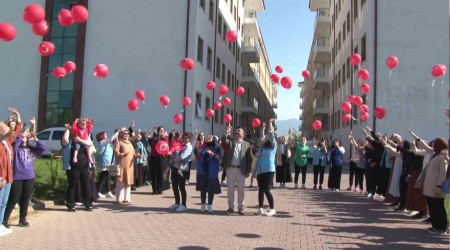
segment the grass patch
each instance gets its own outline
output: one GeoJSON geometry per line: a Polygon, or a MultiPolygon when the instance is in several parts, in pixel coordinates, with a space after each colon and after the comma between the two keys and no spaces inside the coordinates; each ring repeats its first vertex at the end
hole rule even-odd
{"type": "Polygon", "coordinates": [[[67,190],[68,184],[67,180],[66,173],[62,168],[62,160],[51,157],[49,158],[36,158],[34,166],[35,171],[36,175],[35,179],[35,183],[32,198],[38,200],[52,200],[65,197],[67,190]]]}

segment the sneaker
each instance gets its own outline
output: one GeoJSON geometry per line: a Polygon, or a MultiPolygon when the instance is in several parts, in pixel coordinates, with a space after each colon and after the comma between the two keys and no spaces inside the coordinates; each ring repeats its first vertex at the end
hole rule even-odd
{"type": "Polygon", "coordinates": [[[295,184],[295,189],[299,188],[298,187],[298,184],[295,184]]]}
{"type": "Polygon", "coordinates": [[[279,188],[282,188],[283,186],[283,184],[281,182],[279,185],[279,188]]]}
{"type": "Polygon", "coordinates": [[[263,208],[259,208],[258,213],[256,214],[261,215],[266,215],[266,213],[263,208]]]}
{"type": "Polygon", "coordinates": [[[419,211],[412,211],[409,213],[411,216],[415,216],[415,215],[419,214],[419,211]]]}
{"type": "Polygon", "coordinates": [[[170,206],[169,209],[175,210],[180,206],[178,204],[174,204],[170,206]]]}
{"type": "Polygon", "coordinates": [[[431,234],[440,235],[446,234],[447,232],[442,230],[438,230],[434,228],[430,228],[429,230],[428,228],[428,232],[431,234]]]}
{"type": "Polygon", "coordinates": [[[105,198],[106,196],[99,192],[98,194],[99,198],[105,198]]]}
{"type": "Polygon", "coordinates": [[[14,231],[11,229],[7,228],[2,225],[0,227],[0,237],[2,237],[12,233],[14,231]]]}
{"type": "Polygon", "coordinates": [[[205,204],[201,204],[201,209],[200,210],[201,212],[205,212],[206,210],[206,205],[205,204]]]}
{"type": "Polygon", "coordinates": [[[5,227],[9,229],[10,227],[9,223],[4,222],[1,224],[5,227]]]}
{"type": "Polygon", "coordinates": [[[223,187],[227,186],[226,185],[226,184],[223,180],[221,183],[222,188],[223,187]]]}
{"type": "Polygon", "coordinates": [[[16,203],[14,207],[14,208],[18,209],[16,208],[19,208],[19,205],[16,203]]]}
{"type": "Polygon", "coordinates": [[[208,213],[211,214],[213,213],[212,206],[213,205],[208,205],[208,213]]]}
{"type": "Polygon", "coordinates": [[[241,208],[238,212],[239,215],[245,215],[245,211],[242,209],[241,208]]]}
{"type": "Polygon", "coordinates": [[[106,195],[107,198],[115,198],[115,196],[110,192],[109,191],[106,195]]]}
{"type": "Polygon", "coordinates": [[[305,185],[303,183],[301,188],[303,189],[306,189],[305,185]]]}
{"type": "Polygon", "coordinates": [[[335,189],[335,191],[339,192],[341,190],[339,189],[335,189]]]}
{"type": "Polygon", "coordinates": [[[131,187],[131,191],[136,191],[136,188],[133,184],[131,187]]]}
{"type": "Polygon", "coordinates": [[[91,206],[87,207],[86,206],[86,211],[91,212],[93,211],[93,207],[91,206]]]}
{"type": "Polygon", "coordinates": [[[373,196],[370,192],[367,196],[367,198],[372,199],[373,199],[373,196]]]}
{"type": "Polygon", "coordinates": [[[270,216],[268,217],[275,215],[276,213],[275,209],[269,209],[269,210],[266,214],[266,216],[270,216]]]}
{"type": "Polygon", "coordinates": [[[76,202],[75,205],[75,207],[80,207],[84,206],[84,204],[80,202],[76,202]]]}
{"type": "Polygon", "coordinates": [[[347,191],[351,191],[351,187],[349,187],[345,190],[347,191]]]}
{"type": "Polygon", "coordinates": [[[25,220],[21,220],[23,221],[19,221],[18,226],[21,227],[28,227],[31,225],[25,220]]]}
{"type": "Polygon", "coordinates": [[[187,211],[187,207],[183,205],[179,205],[181,206],[177,206],[179,207],[174,211],[179,212],[183,212],[187,211]]]}
{"type": "Polygon", "coordinates": [[[227,214],[231,214],[235,212],[234,211],[232,208],[229,208],[226,212],[227,214]]]}
{"type": "Polygon", "coordinates": [[[185,183],[185,185],[189,185],[189,180],[186,180],[185,183]]]}

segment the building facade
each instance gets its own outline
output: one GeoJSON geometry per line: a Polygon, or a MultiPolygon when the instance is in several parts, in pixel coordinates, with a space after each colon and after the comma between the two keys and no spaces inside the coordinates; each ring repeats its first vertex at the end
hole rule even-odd
{"type": "Polygon", "coordinates": [[[264,0],[162,0],[152,1],[140,0],[127,2],[116,0],[41,0],[32,1],[45,7],[47,20],[52,30],[43,38],[34,36],[29,26],[21,20],[21,12],[31,1],[2,1],[0,11],[1,21],[11,23],[18,29],[15,41],[0,44],[0,78],[7,88],[0,92],[1,116],[8,117],[6,107],[13,106],[18,108],[24,116],[37,116],[39,129],[63,125],[80,116],[91,118],[95,117],[97,121],[94,131],[106,130],[110,133],[118,126],[129,125],[132,119],[139,128],[150,129],[157,125],[163,125],[169,129],[174,126],[173,116],[178,113],[184,114],[184,122],[176,126],[177,130],[192,131],[198,128],[207,133],[222,134],[225,129],[224,114],[231,114],[233,118],[232,125],[249,128],[249,123],[254,116],[266,121],[275,116],[276,90],[270,83],[270,66],[256,15],[265,11],[264,0]],[[85,23],[62,27],[57,20],[58,12],[63,8],[69,8],[76,4],[83,4],[89,9],[89,20],[85,23]],[[69,59],[77,64],[77,71],[61,80],[51,77],[53,67],[61,66],[69,59]],[[128,111],[127,104],[139,88],[147,94],[146,104],[142,103],[136,112],[128,111]],[[205,111],[224,97],[229,97],[233,103],[216,112],[213,118],[205,117],[205,111]],[[43,40],[53,41],[56,51],[50,57],[42,57],[37,51],[37,46],[43,40]],[[101,62],[108,65],[110,73],[105,79],[97,79],[93,73],[94,67],[101,62]],[[195,69],[188,71],[182,70],[179,66],[180,60],[186,56],[195,60],[195,69]],[[232,44],[224,36],[231,30],[238,32],[238,40],[232,44]],[[218,94],[218,87],[222,84],[229,86],[229,93],[223,97],[218,94]],[[166,108],[159,104],[160,95],[169,95],[170,103],[166,108]],[[213,80],[218,85],[214,91],[206,90],[206,82],[213,80]],[[235,89],[242,85],[247,91],[243,97],[236,96],[235,89]],[[183,96],[189,96],[193,103],[184,109],[182,102],[183,96]]]}
{"type": "Polygon", "coordinates": [[[407,129],[415,130],[420,136],[429,140],[439,136],[448,136],[447,118],[443,114],[443,110],[449,106],[448,92],[449,86],[448,77],[437,80],[438,84],[432,87],[431,83],[433,79],[430,73],[432,66],[441,63],[449,66],[449,1],[445,0],[430,1],[414,0],[400,0],[396,1],[380,0],[369,1],[365,0],[309,0],[309,9],[317,13],[314,31],[314,37],[308,62],[308,69],[312,76],[299,84],[302,88],[301,95],[301,107],[302,133],[308,137],[324,137],[330,140],[335,138],[340,139],[345,147],[349,149],[348,134],[352,132],[356,139],[362,137],[361,128],[367,125],[384,134],[398,133],[407,139],[411,139],[407,129]],[[359,119],[360,111],[353,105],[352,116],[357,119],[345,124],[342,119],[341,103],[347,100],[349,95],[362,96],[364,103],[368,105],[370,117],[365,123],[359,119]],[[361,92],[358,71],[365,67],[370,73],[370,77],[366,82],[372,88],[367,96],[361,92]],[[385,60],[392,55],[398,56],[399,65],[390,73],[385,60]],[[373,110],[376,106],[384,106],[387,113],[384,119],[374,119],[373,110]],[[358,66],[351,66],[349,57],[354,53],[360,53],[363,62],[358,66]],[[323,126],[321,131],[315,132],[311,126],[315,119],[322,120],[323,126]]]}

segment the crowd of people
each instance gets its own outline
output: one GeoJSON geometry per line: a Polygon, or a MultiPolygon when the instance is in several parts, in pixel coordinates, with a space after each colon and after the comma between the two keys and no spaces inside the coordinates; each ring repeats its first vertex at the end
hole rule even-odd
{"type": "MultiPolygon", "coordinates": [[[[292,180],[290,165],[292,161],[295,170],[294,181],[296,189],[301,174],[301,188],[305,190],[309,164],[313,166],[313,189],[323,190],[325,168],[329,166],[327,189],[341,191],[341,179],[345,150],[337,138],[328,147],[325,139],[314,140],[311,148],[306,145],[307,140],[292,133],[287,136],[278,137],[274,129],[274,119],[262,124],[258,143],[252,144],[245,140],[246,130],[239,127],[234,130],[230,125],[223,136],[205,135],[197,129],[194,134],[187,132],[167,131],[162,126],[154,127],[152,131],[135,130],[134,121],[129,128],[123,127],[115,130],[110,138],[105,131],[97,132],[94,143],[91,135],[96,119],[78,118],[71,124],[66,124],[66,129],[61,140],[63,168],[66,172],[68,185],[66,203],[69,212],[75,212],[81,203],[87,211],[93,211],[94,202],[102,198],[115,198],[117,203],[124,206],[132,204],[132,191],[146,185],[151,185],[153,195],[159,195],[172,188],[175,203],[168,208],[177,212],[187,212],[187,196],[186,185],[190,184],[191,167],[196,169],[196,191],[200,192],[200,212],[213,213],[213,203],[215,195],[220,194],[222,186],[227,186],[228,207],[226,213],[235,213],[235,189],[237,189],[237,213],[244,216],[245,180],[251,176],[251,187],[253,187],[253,178],[257,178],[259,215],[272,216],[276,214],[274,198],[271,192],[275,180],[282,189],[292,180]],[[264,197],[269,204],[269,209],[264,211],[264,197]],[[160,145],[168,145],[167,150],[159,150],[160,145]],[[218,174],[223,169],[221,181],[218,174]]],[[[373,131],[368,126],[363,129],[365,138],[356,139],[350,134],[348,138],[350,142],[349,186],[346,190],[363,193],[370,199],[378,199],[391,203],[396,211],[405,211],[432,224],[429,233],[447,234],[448,222],[444,204],[444,191],[440,188],[449,177],[448,164],[448,142],[441,137],[427,143],[410,130],[413,141],[407,141],[397,134],[387,137],[373,131]]],[[[10,108],[12,115],[6,122],[0,122],[0,175],[1,179],[0,198],[0,237],[13,232],[9,227],[9,217],[15,205],[20,204],[19,226],[28,227],[27,209],[34,185],[34,159],[45,151],[45,145],[36,138],[34,117],[29,118],[31,129],[23,125],[18,110],[10,108]]]]}

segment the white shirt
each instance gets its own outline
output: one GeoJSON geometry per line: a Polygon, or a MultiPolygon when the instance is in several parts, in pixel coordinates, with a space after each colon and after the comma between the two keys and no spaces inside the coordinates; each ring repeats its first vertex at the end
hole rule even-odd
{"type": "Polygon", "coordinates": [[[236,139],[234,151],[233,153],[233,157],[231,163],[232,166],[240,166],[240,162],[242,147],[242,141],[237,141],[236,139]]]}

